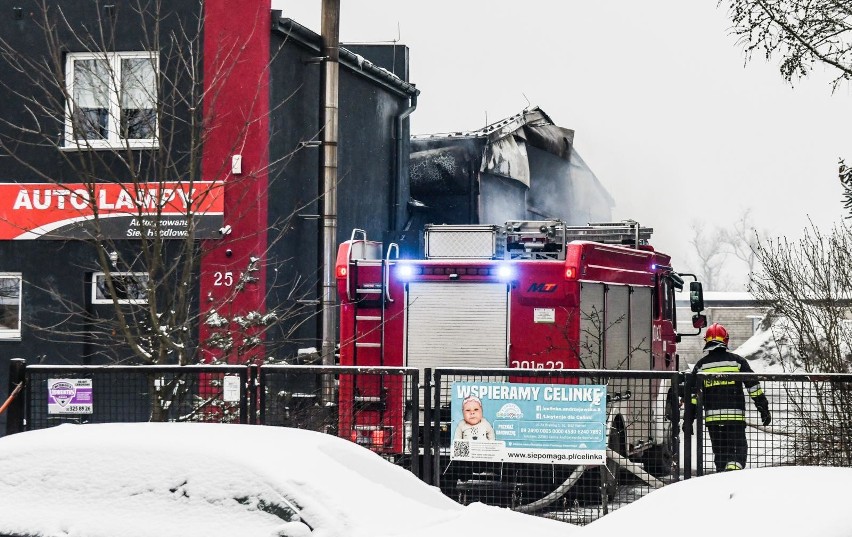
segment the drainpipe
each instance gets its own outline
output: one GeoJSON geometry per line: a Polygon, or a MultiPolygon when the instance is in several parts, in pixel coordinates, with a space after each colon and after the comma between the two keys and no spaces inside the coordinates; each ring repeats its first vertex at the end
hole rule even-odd
{"type": "Polygon", "coordinates": [[[410,107],[405,110],[395,118],[396,148],[396,175],[395,179],[391,184],[391,206],[392,208],[389,220],[389,229],[393,232],[397,232],[398,222],[398,216],[400,204],[399,193],[405,177],[405,165],[404,161],[405,155],[404,151],[403,126],[404,120],[410,116],[417,108],[417,97],[420,91],[418,90],[411,94],[410,107]]]}
{"type": "MultiPolygon", "coordinates": [[[[334,271],[337,236],[337,193],[339,65],[339,24],[340,0],[322,0],[322,20],[321,24],[323,65],[321,81],[322,101],[320,123],[321,129],[321,154],[320,159],[321,179],[321,196],[323,200],[322,257],[322,284],[321,311],[322,335],[321,354],[323,366],[334,365],[336,344],[336,281],[334,271]]],[[[322,398],[324,405],[334,401],[333,381],[329,375],[323,375],[323,389],[322,398]]]]}

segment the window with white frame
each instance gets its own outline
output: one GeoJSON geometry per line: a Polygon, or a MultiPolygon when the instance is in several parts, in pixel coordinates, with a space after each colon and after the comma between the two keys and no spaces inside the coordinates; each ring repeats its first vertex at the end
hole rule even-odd
{"type": "Polygon", "coordinates": [[[112,304],[114,295],[117,303],[124,304],[147,304],[147,295],[149,284],[149,277],[148,273],[132,272],[110,272],[113,293],[110,289],[107,276],[102,272],[92,274],[92,304],[112,304]]]}
{"type": "Polygon", "coordinates": [[[115,52],[111,53],[68,53],[66,63],[66,78],[68,101],[65,131],[65,147],[105,148],[129,146],[143,148],[157,146],[157,56],[147,52],[115,52]]]}
{"type": "Polygon", "coordinates": [[[21,339],[21,316],[22,294],[22,275],[19,273],[0,273],[0,340],[5,339],[21,339]]]}

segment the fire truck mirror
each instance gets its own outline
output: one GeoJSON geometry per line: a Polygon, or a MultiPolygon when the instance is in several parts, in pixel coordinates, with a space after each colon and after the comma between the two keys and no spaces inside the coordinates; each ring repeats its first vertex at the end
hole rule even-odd
{"type": "Polygon", "coordinates": [[[693,327],[699,330],[707,326],[707,319],[706,315],[697,314],[692,317],[692,321],[693,327]]]}
{"type": "Polygon", "coordinates": [[[704,309],[704,304],[703,291],[701,282],[695,281],[690,282],[690,304],[692,312],[699,313],[704,309]]]}

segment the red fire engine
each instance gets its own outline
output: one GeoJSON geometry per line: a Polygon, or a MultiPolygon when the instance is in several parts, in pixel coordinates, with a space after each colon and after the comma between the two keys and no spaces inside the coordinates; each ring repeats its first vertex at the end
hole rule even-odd
{"type": "MultiPolygon", "coordinates": [[[[464,225],[431,225],[425,230],[424,259],[395,259],[398,248],[393,244],[384,251],[381,243],[369,241],[359,229],[339,247],[336,270],[341,306],[340,365],[431,367],[571,369],[615,369],[676,371],[678,367],[675,292],[683,288],[684,278],[670,266],[670,256],[654,250],[647,242],[653,230],[631,221],[570,227],[559,221],[511,221],[502,226],[464,225]]],[[[382,400],[381,408],[403,408],[401,383],[346,377],[339,384],[339,433],[386,455],[405,452],[402,413],[385,416],[381,410],[355,410],[357,401],[382,400]]],[[[614,397],[609,414],[612,423],[621,423],[624,454],[634,458],[657,447],[661,457],[670,456],[671,430],[663,410],[674,395],[669,384],[625,380],[608,386],[609,394],[631,394],[625,398],[614,397]],[[631,423],[643,424],[638,427],[623,427],[631,423]]],[[[703,309],[700,282],[690,282],[693,312],[703,309]]],[[[701,329],[703,316],[695,315],[693,325],[701,329]]]]}

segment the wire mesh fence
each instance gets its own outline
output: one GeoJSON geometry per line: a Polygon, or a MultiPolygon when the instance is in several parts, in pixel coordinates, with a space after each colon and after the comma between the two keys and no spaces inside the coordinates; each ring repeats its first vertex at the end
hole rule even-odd
{"type": "Polygon", "coordinates": [[[678,478],[677,436],[680,410],[676,387],[679,377],[673,372],[582,370],[483,370],[439,369],[434,372],[435,386],[431,431],[433,483],[462,504],[479,501],[582,525],[678,478]],[[482,448],[481,440],[464,438],[466,402],[472,392],[481,404],[481,413],[494,432],[482,448]],[[592,387],[601,387],[606,398],[597,414],[591,412],[595,405],[592,387]],[[584,458],[584,451],[595,446],[602,456],[593,460],[584,458]]]}
{"type": "Polygon", "coordinates": [[[26,367],[25,416],[27,429],[40,429],[68,422],[73,423],[143,422],[150,421],[185,421],[235,423],[247,423],[246,392],[247,368],[239,366],[45,366],[34,365],[26,367]]]}
{"type": "Polygon", "coordinates": [[[732,429],[747,447],[744,468],[790,465],[852,466],[852,374],[698,374],[670,372],[591,370],[439,369],[289,365],[239,366],[29,366],[19,363],[13,381],[22,386],[16,402],[10,408],[7,433],[68,423],[167,421],[197,421],[258,424],[309,429],[346,438],[409,470],[464,505],[477,501],[583,525],[676,480],[717,472],[719,468],[704,407],[702,385],[757,379],[767,398],[772,419],[766,425],[744,390],[745,420],[732,429]],[[693,415],[681,416],[693,394],[698,404],[693,415]]]}
{"type": "Polygon", "coordinates": [[[310,429],[340,436],[374,451],[395,464],[410,468],[416,475],[420,475],[420,420],[415,417],[420,409],[419,371],[415,368],[358,367],[354,366],[290,366],[272,365],[259,368],[258,387],[260,400],[259,411],[259,422],[266,425],[275,425],[310,429]]]}
{"type": "MultiPolygon", "coordinates": [[[[745,439],[745,468],[791,465],[798,466],[852,466],[852,374],[731,374],[698,374],[696,386],[712,385],[724,382],[741,382],[746,379],[757,380],[769,403],[771,422],[764,426],[757,409],[745,391],[745,419],[742,424],[728,423],[723,426],[735,430],[732,434],[745,439]]],[[[701,475],[718,471],[726,462],[724,455],[729,451],[726,442],[736,441],[720,436],[712,437],[714,426],[704,422],[707,414],[700,406],[696,412],[695,437],[691,454],[697,462],[694,474],[701,475]]],[[[700,388],[697,394],[702,401],[700,388]]]]}

